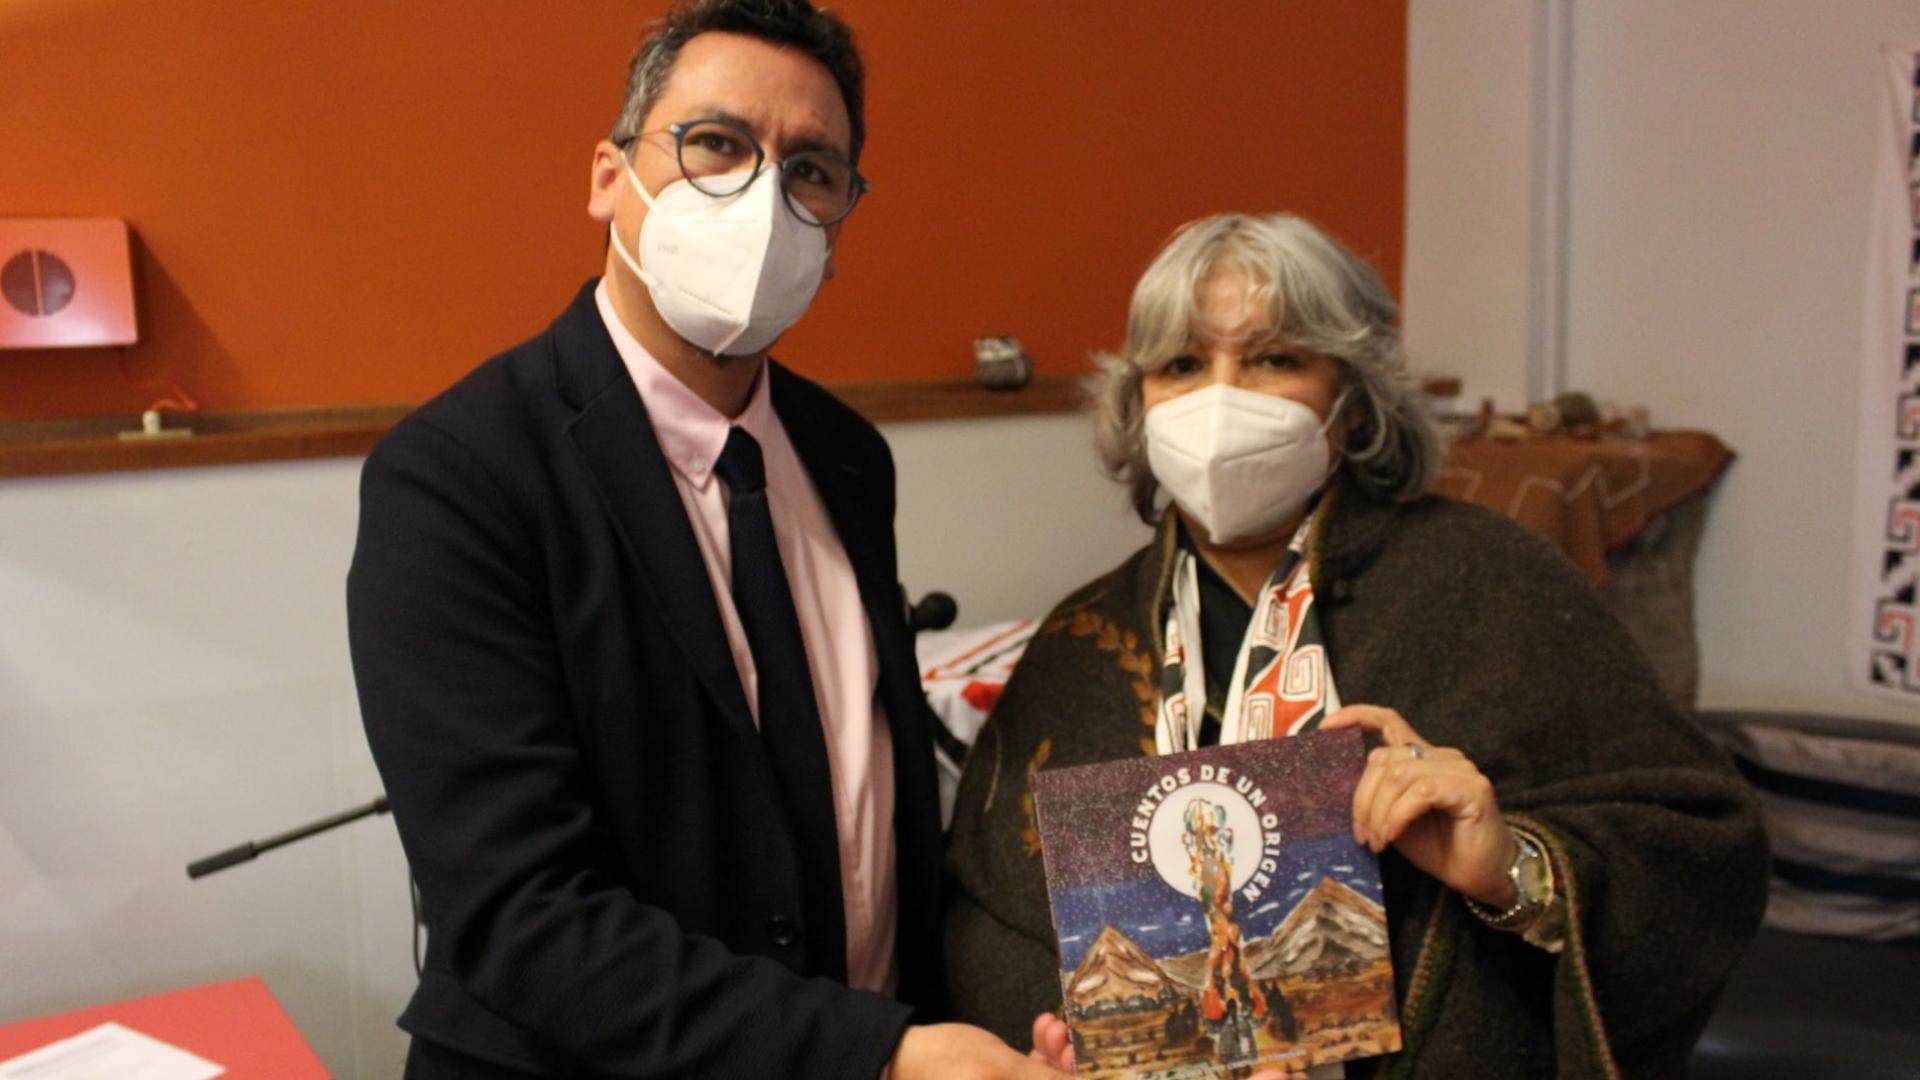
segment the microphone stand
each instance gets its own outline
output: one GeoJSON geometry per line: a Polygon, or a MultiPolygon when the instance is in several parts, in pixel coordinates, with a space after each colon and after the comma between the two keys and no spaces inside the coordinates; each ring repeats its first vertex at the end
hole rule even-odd
{"type": "MultiPolygon", "coordinates": [[[[935,590],[909,606],[907,621],[910,632],[915,635],[923,632],[945,630],[953,624],[957,617],[957,604],[952,595],[935,590]]],[[[932,721],[931,732],[936,748],[957,766],[965,761],[969,747],[934,710],[928,708],[928,716],[932,721]]]]}
{"type": "Polygon", "coordinates": [[[388,799],[383,795],[365,805],[323,818],[264,840],[248,841],[237,846],[195,861],[187,865],[186,872],[190,879],[197,879],[241,863],[253,860],[260,854],[365,817],[388,813],[390,809],[388,799]]]}
{"type": "MultiPolygon", "coordinates": [[[[367,804],[317,820],[264,840],[247,842],[190,863],[186,868],[189,879],[197,879],[244,862],[251,861],[263,853],[366,817],[390,813],[389,799],[383,794],[367,804]]],[[[409,867],[409,890],[413,924],[412,960],[417,976],[423,971],[422,939],[424,928],[420,897],[409,867]]]]}

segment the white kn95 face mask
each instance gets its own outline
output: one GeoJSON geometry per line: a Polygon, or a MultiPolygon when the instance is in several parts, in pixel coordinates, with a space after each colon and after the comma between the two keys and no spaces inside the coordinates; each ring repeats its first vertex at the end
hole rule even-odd
{"type": "Polygon", "coordinates": [[[610,226],[611,243],[624,262],[649,291],[657,311],[670,328],[693,345],[715,355],[749,355],[766,349],[806,312],[823,278],[828,252],[824,229],[800,220],[784,203],[779,169],[768,165],[743,191],[723,198],[705,195],[683,177],[667,185],[657,197],[649,195],[628,162],[626,177],[650,208],[640,230],[637,260],[622,242],[616,227],[610,226]]]}
{"type": "Polygon", "coordinates": [[[1214,543],[1230,543],[1271,533],[1300,512],[1332,471],[1332,456],[1326,437],[1328,423],[1302,402],[1225,385],[1212,385],[1157,404],[1146,412],[1144,422],[1148,460],[1153,476],[1191,520],[1201,525],[1214,543]]]}

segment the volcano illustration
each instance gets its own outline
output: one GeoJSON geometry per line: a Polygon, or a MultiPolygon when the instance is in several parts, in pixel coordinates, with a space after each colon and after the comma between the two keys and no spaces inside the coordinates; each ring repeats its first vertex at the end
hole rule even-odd
{"type": "Polygon", "coordinates": [[[1387,953],[1387,933],[1384,909],[1355,890],[1329,877],[1321,880],[1265,940],[1248,944],[1248,957],[1255,978],[1263,980],[1315,972],[1329,973],[1382,959],[1387,953]]]}
{"type": "Polygon", "coordinates": [[[1121,932],[1110,925],[1103,928],[1066,984],[1066,998],[1076,1010],[1091,1011],[1103,1006],[1128,1004],[1138,999],[1157,1000],[1175,985],[1154,959],[1121,932]]]}

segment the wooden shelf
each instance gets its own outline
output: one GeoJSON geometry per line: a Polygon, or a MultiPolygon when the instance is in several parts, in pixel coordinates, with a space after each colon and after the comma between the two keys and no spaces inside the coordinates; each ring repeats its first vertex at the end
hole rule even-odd
{"type": "MultiPolygon", "coordinates": [[[[137,415],[25,421],[0,421],[0,478],[65,475],[364,455],[413,405],[381,405],[169,414],[168,424],[191,427],[192,436],[121,438],[120,432],[140,429],[137,415]]],[[[1073,412],[1081,406],[1080,378],[1073,376],[1037,376],[1026,388],[1010,391],[989,390],[965,379],[833,383],[830,388],[853,408],[876,423],[1073,412]]]]}
{"type": "Polygon", "coordinates": [[[1070,413],[1078,410],[1083,403],[1082,376],[1041,375],[1019,390],[991,390],[970,379],[914,380],[835,383],[829,386],[836,396],[875,423],[1018,415],[1070,413]]]}

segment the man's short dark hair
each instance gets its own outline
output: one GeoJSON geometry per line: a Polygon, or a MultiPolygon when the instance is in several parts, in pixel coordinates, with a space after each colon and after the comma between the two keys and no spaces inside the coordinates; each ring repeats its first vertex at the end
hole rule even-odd
{"type": "Polygon", "coordinates": [[[609,138],[624,149],[639,133],[643,120],[666,86],[672,68],[686,42],[705,32],[727,32],[741,34],[798,51],[822,63],[832,75],[842,95],[850,119],[851,135],[850,156],[857,164],[864,142],[864,71],[850,28],[831,12],[814,7],[808,0],[682,0],[651,26],[631,60],[623,108],[609,138]]]}

